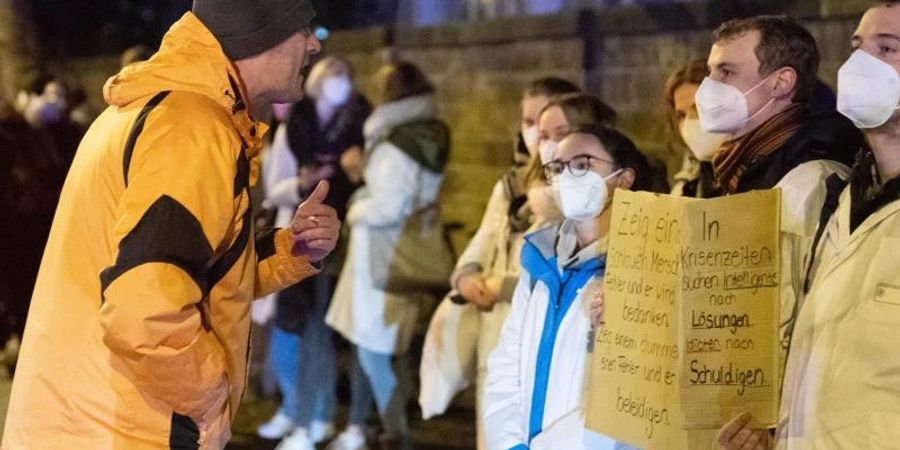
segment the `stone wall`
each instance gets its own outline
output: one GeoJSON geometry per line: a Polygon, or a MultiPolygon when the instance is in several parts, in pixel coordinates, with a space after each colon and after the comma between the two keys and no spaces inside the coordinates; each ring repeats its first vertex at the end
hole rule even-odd
{"type": "MultiPolygon", "coordinates": [[[[832,86],[839,66],[849,53],[849,38],[869,0],[816,0],[715,0],[684,3],[594,9],[549,16],[537,16],[425,28],[379,27],[336,32],[325,44],[325,52],[345,55],[354,63],[362,90],[369,95],[374,91],[374,75],[382,62],[390,58],[404,58],[421,66],[437,86],[440,107],[452,130],[453,149],[442,200],[446,220],[464,227],[454,237],[461,246],[478,224],[491,187],[508,166],[518,125],[520,93],[536,77],[551,75],[565,77],[595,93],[619,111],[621,128],[646,152],[676,168],[679,156],[667,154],[662,114],[662,86],[667,75],[691,59],[707,55],[712,28],[728,18],[765,13],[789,13],[803,20],[818,40],[823,57],[820,76],[832,86]]],[[[90,92],[98,95],[103,81],[117,69],[112,59],[81,62],[73,72],[81,74],[90,92]]]]}
{"type": "Polygon", "coordinates": [[[442,112],[453,130],[453,153],[444,191],[445,219],[465,225],[457,238],[460,243],[475,229],[493,183],[504,172],[510,160],[512,141],[518,126],[520,93],[532,78],[553,74],[572,80],[616,108],[620,115],[620,127],[648,154],[669,164],[671,173],[680,161],[680,156],[668,154],[662,110],[662,88],[666,76],[693,58],[705,57],[711,43],[711,29],[728,18],[767,13],[789,13],[803,20],[817,39],[823,56],[820,77],[833,87],[837,69],[849,53],[849,38],[867,2],[850,2],[801,0],[777,2],[717,1],[597,9],[551,16],[531,17],[413,29],[374,28],[335,33],[326,44],[326,51],[346,55],[356,66],[364,91],[372,93],[372,76],[381,62],[390,57],[406,59],[419,64],[436,84],[442,112]]]}

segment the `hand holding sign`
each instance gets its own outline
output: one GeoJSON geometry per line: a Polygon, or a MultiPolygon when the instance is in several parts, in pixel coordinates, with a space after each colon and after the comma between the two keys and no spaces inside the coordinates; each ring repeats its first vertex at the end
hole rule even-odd
{"type": "Polygon", "coordinates": [[[752,415],[746,412],[737,416],[729,423],[720,430],[718,437],[719,444],[726,450],[769,450],[773,447],[772,436],[767,429],[754,429],[750,427],[752,415]]]}
{"type": "Polygon", "coordinates": [[[308,257],[311,262],[319,262],[334,250],[339,236],[340,222],[337,217],[335,209],[323,203],[329,191],[329,185],[327,181],[321,181],[309,197],[297,209],[291,225],[294,242],[292,254],[296,256],[304,255],[308,257]]]}

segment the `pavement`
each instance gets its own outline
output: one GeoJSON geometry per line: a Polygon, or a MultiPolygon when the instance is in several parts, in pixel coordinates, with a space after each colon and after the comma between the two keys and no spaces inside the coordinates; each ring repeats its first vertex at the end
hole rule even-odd
{"type": "MultiPolygon", "coordinates": [[[[466,405],[471,394],[466,392],[460,405],[453,406],[442,416],[423,422],[418,414],[418,409],[411,404],[409,410],[411,432],[415,450],[475,450],[475,418],[474,411],[466,405]]],[[[226,450],[273,450],[278,442],[265,440],[256,436],[255,430],[261,424],[266,421],[275,413],[278,403],[270,400],[245,401],[233,426],[233,437],[226,450]]],[[[346,407],[339,407],[337,413],[338,430],[342,429],[346,419],[346,407]]],[[[378,420],[370,422],[370,436],[375,437],[378,420]]],[[[325,449],[326,445],[321,444],[316,449],[325,449]]]]}
{"type": "MultiPolygon", "coordinates": [[[[475,439],[474,413],[470,407],[466,406],[471,393],[463,394],[463,400],[461,405],[451,407],[445,415],[423,422],[416,412],[417,408],[410,408],[412,412],[410,422],[415,450],[473,450],[475,439]]],[[[273,450],[276,446],[278,441],[269,441],[256,437],[255,429],[273,415],[278,403],[272,400],[250,400],[242,404],[233,427],[233,437],[226,450],[273,450]]],[[[1,439],[12,384],[11,380],[3,377],[0,381],[0,437],[1,439]]],[[[346,415],[346,407],[338,408],[338,424],[343,425],[346,415]]],[[[326,445],[320,445],[318,449],[324,449],[326,445]]],[[[373,421],[373,429],[378,425],[373,421]]]]}

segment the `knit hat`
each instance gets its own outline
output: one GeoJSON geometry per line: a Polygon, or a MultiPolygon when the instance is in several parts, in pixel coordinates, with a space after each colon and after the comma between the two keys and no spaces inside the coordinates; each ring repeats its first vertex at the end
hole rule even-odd
{"type": "Polygon", "coordinates": [[[309,0],[193,0],[192,11],[219,41],[227,57],[233,61],[256,55],[276,46],[310,24],[316,14],[309,0]]]}

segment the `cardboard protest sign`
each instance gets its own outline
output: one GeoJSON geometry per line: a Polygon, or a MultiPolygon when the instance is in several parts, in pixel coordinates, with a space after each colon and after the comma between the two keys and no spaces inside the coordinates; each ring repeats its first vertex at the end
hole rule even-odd
{"type": "Polygon", "coordinates": [[[778,336],[780,277],[780,203],[779,190],[753,192],[724,198],[692,202],[685,207],[685,223],[690,224],[682,229],[680,305],[681,312],[683,360],[681,384],[683,412],[687,428],[720,427],[741,411],[751,411],[758,424],[773,424],[777,422],[780,381],[780,342],[778,336]]]}
{"type": "Polygon", "coordinates": [[[642,448],[659,449],[686,449],[686,434],[683,429],[677,375],[679,368],[678,323],[681,319],[675,302],[679,284],[680,216],[690,199],[619,190],[614,196],[604,289],[605,295],[605,325],[596,334],[590,369],[588,409],[586,424],[589,429],[642,448]]]}
{"type": "Polygon", "coordinates": [[[778,403],[778,309],[780,192],[763,191],[711,200],[702,200],[617,190],[614,199],[604,290],[606,303],[604,327],[596,333],[590,368],[587,428],[642,448],[674,450],[688,448],[688,429],[717,428],[731,419],[735,411],[750,410],[761,422],[774,421],[778,403]]]}

